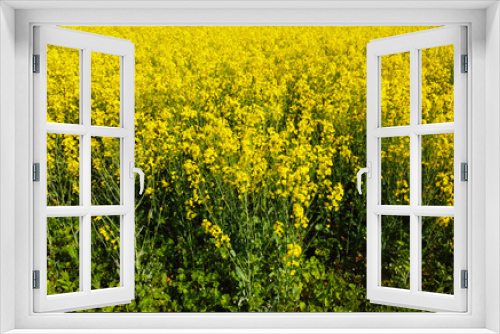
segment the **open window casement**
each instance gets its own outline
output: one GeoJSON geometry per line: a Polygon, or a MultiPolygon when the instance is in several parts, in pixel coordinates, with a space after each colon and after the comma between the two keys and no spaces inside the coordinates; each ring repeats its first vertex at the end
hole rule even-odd
{"type": "Polygon", "coordinates": [[[134,171],[134,101],[134,46],[130,41],[60,28],[40,26],[34,28],[33,80],[34,84],[34,218],[34,256],[33,287],[35,312],[58,312],[129,303],[134,297],[134,171]]]}
{"type": "Polygon", "coordinates": [[[466,109],[467,97],[466,82],[467,70],[466,28],[457,26],[434,29],[371,41],[367,48],[367,168],[359,172],[367,171],[367,298],[373,303],[435,311],[466,311],[467,240],[466,235],[467,209],[467,178],[466,109]],[[447,289],[434,289],[436,280],[449,283],[447,289]]]}

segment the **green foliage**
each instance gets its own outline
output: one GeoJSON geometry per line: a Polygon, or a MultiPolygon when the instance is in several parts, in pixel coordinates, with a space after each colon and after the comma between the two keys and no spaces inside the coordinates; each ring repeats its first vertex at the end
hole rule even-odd
{"type": "MultiPolygon", "coordinates": [[[[414,311],[372,304],[366,298],[366,216],[365,197],[357,194],[354,176],[359,168],[365,165],[366,149],[366,43],[371,39],[420,30],[427,27],[235,27],[226,29],[215,27],[81,27],[76,29],[131,39],[136,45],[136,164],[146,172],[146,193],[136,198],[135,273],[136,297],[130,304],[88,310],[84,312],[337,312],[414,311]]],[[[452,292],[452,231],[441,217],[426,228],[424,287],[430,291],[452,292]]],[[[93,247],[93,283],[96,288],[117,286],[119,240],[117,222],[108,217],[94,217],[93,236],[97,247],[93,247]]],[[[384,219],[384,254],[383,285],[407,288],[409,259],[408,231],[401,229],[401,219],[384,219]]],[[[116,142],[94,140],[93,145],[93,204],[116,204],[120,156],[104,152],[117,152],[116,142]]],[[[410,154],[403,141],[394,140],[383,147],[385,175],[383,200],[391,204],[408,204],[404,159],[410,154]]],[[[449,166],[423,159],[426,164],[429,199],[451,193],[452,181],[440,176],[449,166]]],[[[70,247],[79,248],[67,229],[59,228],[49,233],[48,248],[58,259],[78,268],[78,252],[57,249],[54,245],[65,241],[70,247]]],[[[76,281],[65,273],[67,266],[49,266],[48,286],[61,281],[60,288],[51,288],[51,293],[75,291],[76,281]]],[[[78,197],[78,192],[68,186],[57,188],[58,184],[75,184],[62,173],[56,175],[48,190],[60,193],[65,202],[78,197]]],[[[68,168],[71,143],[51,145],[52,164],[68,168]]],[[[436,139],[432,144],[450,144],[449,140],[436,139]]],[[[93,99],[99,99],[100,90],[93,90],[93,99]]]]}

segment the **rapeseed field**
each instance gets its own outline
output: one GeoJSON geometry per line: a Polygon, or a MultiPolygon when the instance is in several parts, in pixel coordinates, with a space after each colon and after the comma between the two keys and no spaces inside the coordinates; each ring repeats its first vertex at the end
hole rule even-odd
{"type": "MultiPolygon", "coordinates": [[[[145,194],[136,196],[136,297],[132,303],[89,311],[124,312],[337,312],[408,311],[404,309],[370,304],[366,299],[366,220],[365,197],[356,192],[355,175],[366,164],[366,45],[370,40],[431,28],[425,27],[289,27],[72,27],[68,28],[131,40],[136,46],[135,104],[136,164],[146,175],[145,194]]],[[[79,123],[79,51],[54,46],[48,49],[48,122],[79,123]]],[[[447,46],[422,52],[422,123],[453,122],[453,47],[447,46]]],[[[79,205],[79,136],[48,134],[48,205],[79,205]]],[[[453,221],[450,217],[427,218],[424,226],[423,289],[453,294],[453,221]]],[[[48,294],[78,291],[78,225],[70,219],[49,219],[48,259],[48,294]]],[[[422,137],[423,205],[453,205],[453,134],[422,137]]],[[[113,56],[92,54],[92,124],[119,127],[119,60],[113,56]]],[[[382,126],[409,125],[409,55],[399,54],[382,59],[382,126]]],[[[93,217],[93,288],[119,286],[119,220],[114,217],[93,217]]],[[[92,139],[92,203],[100,205],[119,204],[119,139],[97,137],[92,139]]],[[[399,137],[382,140],[382,204],[409,204],[409,138],[399,137]]],[[[385,217],[384,261],[382,277],[384,286],[409,287],[409,231],[400,217],[385,217]]]]}

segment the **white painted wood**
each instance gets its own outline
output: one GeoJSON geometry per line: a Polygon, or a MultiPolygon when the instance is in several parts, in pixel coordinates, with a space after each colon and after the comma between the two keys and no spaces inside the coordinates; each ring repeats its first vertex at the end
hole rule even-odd
{"type": "MultiPolygon", "coordinates": [[[[47,132],[50,133],[63,134],[84,135],[89,134],[92,136],[97,136],[110,137],[121,138],[130,135],[130,131],[126,128],[110,127],[97,126],[83,125],[72,124],[54,123],[49,122],[47,125],[47,132]]],[[[85,90],[85,87],[82,87],[82,90],[85,90]]],[[[82,98],[81,101],[86,99],[82,98]]]]}
{"type": "MultiPolygon", "coordinates": [[[[367,236],[366,240],[367,244],[367,281],[366,279],[367,292],[374,291],[381,283],[380,271],[376,269],[380,266],[381,251],[380,232],[380,224],[381,216],[376,213],[375,208],[381,206],[381,186],[380,171],[381,163],[377,153],[380,151],[380,138],[375,133],[374,129],[380,129],[380,99],[381,91],[379,79],[380,75],[380,57],[373,53],[369,45],[367,48],[367,160],[372,166],[372,178],[367,180],[367,184],[366,188],[367,194],[367,236]]],[[[371,298],[368,294],[366,298],[371,298]]]]}
{"type": "MultiPolygon", "coordinates": [[[[362,6],[356,10],[331,9],[285,10],[264,10],[255,5],[252,10],[232,10],[224,9],[202,10],[199,4],[188,10],[171,9],[167,10],[121,10],[106,11],[91,9],[61,10],[36,10],[18,11],[16,17],[16,76],[5,79],[16,84],[16,234],[10,236],[16,239],[15,255],[16,285],[16,333],[154,333],[264,333],[269,332],[300,333],[492,333],[484,328],[485,311],[493,301],[498,302],[498,298],[489,294],[485,302],[485,254],[492,254],[486,250],[492,248],[484,242],[485,226],[499,221],[484,214],[485,186],[484,168],[485,162],[485,78],[498,81],[497,72],[485,71],[484,60],[485,55],[489,57],[491,63],[499,63],[498,55],[489,51],[485,54],[484,39],[494,37],[490,29],[485,30],[484,10],[456,10],[463,2],[447,2],[447,10],[382,10],[379,1],[372,1],[368,9],[362,6]],[[296,314],[131,314],[31,314],[32,306],[30,274],[32,267],[32,183],[26,175],[30,175],[32,144],[30,140],[32,105],[31,75],[29,66],[31,51],[31,21],[52,24],[59,22],[75,25],[217,25],[361,25],[383,26],[392,25],[437,25],[467,22],[474,28],[470,30],[473,71],[474,76],[469,76],[471,98],[469,104],[474,112],[469,114],[469,143],[473,157],[469,163],[476,166],[470,169],[471,186],[472,190],[468,207],[474,233],[470,233],[469,263],[472,267],[469,277],[473,276],[469,283],[470,307],[467,313],[382,313],[376,314],[362,313],[296,314]]],[[[498,97],[498,85],[489,85],[491,93],[488,98],[498,97]]],[[[498,276],[490,275],[490,286],[498,286],[498,276]]],[[[488,238],[498,244],[498,236],[490,233],[488,238]]],[[[492,184],[486,193],[490,194],[499,189],[492,184]]],[[[58,1],[53,3],[53,9],[65,5],[58,1]]],[[[498,148],[498,142],[491,141],[488,146],[498,148]]],[[[46,7],[47,1],[38,1],[37,5],[46,7]]],[[[96,8],[100,3],[93,1],[90,7],[96,8]]],[[[499,125],[487,123],[496,131],[499,125]]],[[[493,116],[497,110],[491,107],[490,111],[493,116]]],[[[496,322],[498,312],[492,311],[496,322]]],[[[116,2],[118,8],[125,2],[116,2]]],[[[2,102],[10,96],[3,95],[2,102]]],[[[420,8],[431,8],[425,4],[420,8]]]]}
{"type": "MultiPolygon", "coordinates": [[[[215,0],[195,1],[197,0],[174,0],[168,1],[140,0],[121,1],[111,0],[100,0],[97,4],[91,0],[84,0],[68,1],[61,4],[60,1],[14,0],[6,0],[5,2],[17,9],[59,9],[63,8],[72,9],[111,9],[115,10],[128,8],[136,10],[137,8],[159,10],[157,9],[179,10],[222,9],[290,9],[307,10],[316,9],[322,10],[361,9],[371,8],[384,9],[446,9],[450,7],[449,1],[437,0],[418,1],[404,0],[399,0],[395,5],[394,1],[377,1],[376,4],[372,1],[352,1],[347,0],[341,1],[302,0],[290,2],[279,0],[271,0],[263,2],[259,0],[237,0],[233,1],[215,0]]],[[[460,1],[452,8],[459,9],[471,9],[486,8],[495,2],[491,0],[487,1],[460,1]]]]}
{"type": "Polygon", "coordinates": [[[397,205],[378,205],[373,208],[373,212],[378,215],[397,215],[410,216],[412,212],[419,216],[442,217],[454,217],[454,207],[436,206],[416,206],[412,207],[408,205],[407,206],[397,205]]]}
{"type": "Polygon", "coordinates": [[[461,328],[453,329],[391,329],[387,328],[371,329],[309,329],[286,329],[260,328],[258,329],[103,329],[85,330],[84,333],[80,330],[56,329],[45,330],[41,329],[19,329],[7,332],[5,334],[495,334],[495,332],[486,329],[476,328],[465,329],[461,328]]]}
{"type": "Polygon", "coordinates": [[[129,41],[65,29],[40,26],[35,28],[34,49],[36,54],[40,54],[40,73],[34,75],[35,112],[35,123],[34,128],[35,136],[34,161],[40,162],[40,181],[34,185],[34,200],[35,206],[34,215],[35,229],[34,233],[35,249],[34,270],[40,270],[41,283],[40,289],[34,290],[34,312],[60,312],[93,308],[102,305],[110,305],[128,303],[134,298],[134,232],[135,228],[134,209],[134,181],[125,176],[129,172],[124,170],[128,165],[123,159],[134,161],[134,45],[129,41]],[[46,110],[47,69],[47,45],[56,45],[80,49],[80,125],[47,123],[46,110]],[[80,217],[80,283],[79,292],[55,295],[47,295],[47,241],[47,217],[80,217]],[[80,135],[80,206],[46,207],[47,172],[46,167],[46,133],[56,133],[80,135]],[[121,104],[120,120],[121,126],[116,128],[91,126],[91,52],[102,52],[121,56],[121,104]],[[91,242],[92,216],[121,215],[120,240],[120,287],[96,290],[92,290],[91,262],[92,246],[91,242]],[[103,136],[120,138],[120,166],[121,204],[114,206],[91,206],[91,140],[92,136],[103,136]]]}
{"type": "MultiPolygon", "coordinates": [[[[80,292],[88,298],[88,294],[91,289],[91,242],[92,218],[87,210],[81,217],[82,224],[80,234],[80,278],[81,276],[80,292]]],[[[91,51],[88,47],[83,49],[80,53],[82,57],[80,61],[81,65],[80,71],[81,75],[80,85],[81,89],[80,94],[82,98],[80,102],[80,126],[87,128],[91,126],[91,51]]],[[[84,132],[81,137],[81,149],[80,170],[81,174],[80,195],[82,199],[82,203],[85,208],[90,208],[91,204],[91,134],[84,132]]],[[[51,305],[47,305],[47,309],[51,309],[55,307],[59,311],[69,310],[67,305],[58,304],[57,300],[51,305]],[[57,307],[64,307],[62,310],[57,307]]],[[[75,308],[78,308],[77,298],[71,299],[70,300],[75,308]]]]}
{"type": "MultiPolygon", "coordinates": [[[[426,124],[424,125],[420,124],[413,126],[412,127],[412,131],[414,134],[423,135],[443,134],[448,133],[454,133],[455,129],[455,124],[452,122],[448,123],[444,123],[426,124]]],[[[419,112],[422,109],[418,108],[419,112]]],[[[419,96],[421,96],[421,93],[419,93],[419,96]]]]}
{"type": "Polygon", "coordinates": [[[119,128],[109,127],[94,126],[90,126],[89,133],[93,136],[114,137],[119,138],[123,138],[129,136],[134,136],[134,131],[129,127],[125,128],[123,127],[119,128]]]}
{"type": "Polygon", "coordinates": [[[378,127],[375,129],[373,129],[373,135],[379,138],[389,137],[404,136],[409,136],[412,130],[410,126],[401,126],[399,127],[378,127]]]}
{"type": "Polygon", "coordinates": [[[371,41],[367,48],[367,160],[372,162],[374,176],[367,185],[367,298],[377,303],[427,310],[456,311],[463,312],[467,311],[467,289],[461,289],[461,281],[460,271],[467,268],[467,182],[460,182],[460,162],[467,162],[467,75],[461,72],[461,54],[466,54],[466,27],[454,27],[440,28],[371,41]],[[445,216],[454,217],[454,296],[421,292],[421,216],[445,216]],[[455,63],[454,68],[454,123],[436,124],[421,124],[421,63],[420,50],[422,49],[454,44],[455,63]],[[429,207],[421,205],[421,135],[454,133],[454,151],[455,207],[429,207]],[[380,119],[380,57],[384,55],[410,51],[410,126],[381,128],[380,119]],[[385,214],[394,215],[410,215],[410,290],[386,288],[381,286],[381,264],[380,217],[385,214]],[[410,206],[394,206],[380,205],[381,192],[380,171],[380,137],[403,136],[410,136],[410,206]]]}
{"type": "Polygon", "coordinates": [[[456,31],[459,26],[449,26],[451,27],[438,28],[407,34],[378,39],[369,43],[372,52],[380,56],[417,50],[453,44],[456,39],[456,31]],[[412,38],[408,38],[411,34],[412,38]]]}
{"type": "Polygon", "coordinates": [[[89,300],[92,300],[91,308],[99,307],[104,304],[108,306],[119,304],[125,304],[130,303],[131,299],[123,299],[124,292],[125,292],[123,287],[111,288],[95,290],[90,290],[64,294],[52,295],[48,296],[46,302],[46,309],[55,309],[59,312],[71,311],[87,309],[89,308],[89,300]]]}
{"type": "MultiPolygon", "coordinates": [[[[497,239],[500,234],[500,192],[500,175],[498,166],[500,166],[500,112],[500,61],[500,2],[497,2],[486,10],[486,16],[485,25],[490,33],[485,38],[486,49],[485,66],[474,66],[474,72],[486,68],[489,75],[486,79],[485,101],[486,105],[486,121],[485,131],[487,139],[484,144],[486,155],[483,161],[477,161],[476,157],[472,156],[471,163],[477,163],[470,170],[480,169],[488,177],[483,189],[487,195],[484,202],[486,217],[485,245],[488,251],[485,257],[487,265],[484,276],[473,276],[471,283],[485,278],[484,288],[487,292],[484,301],[486,306],[485,327],[498,333],[500,332],[500,285],[499,281],[500,275],[500,261],[490,260],[492,258],[500,259],[500,243],[497,239]]],[[[474,183],[472,188],[477,189],[474,183]]],[[[474,200],[474,194],[470,198],[474,200]]],[[[473,182],[477,182],[474,178],[473,182]]]]}
{"type": "Polygon", "coordinates": [[[398,215],[409,216],[411,213],[411,209],[409,205],[377,205],[372,208],[372,212],[378,215],[398,215]]]}
{"type": "Polygon", "coordinates": [[[412,205],[412,212],[417,215],[419,216],[440,217],[454,217],[456,212],[454,207],[434,206],[417,206],[413,207],[412,205]]]}
{"type": "MultiPolygon", "coordinates": [[[[410,218],[410,292],[413,294],[419,291],[420,287],[419,281],[420,269],[421,238],[419,232],[419,227],[420,217],[412,211],[410,218]]],[[[420,122],[420,75],[420,66],[419,49],[415,48],[410,48],[410,126],[414,129],[420,122]]],[[[419,187],[420,183],[420,154],[419,135],[412,131],[410,134],[410,197],[410,207],[421,204],[419,187]]]]}
{"type": "Polygon", "coordinates": [[[380,138],[388,137],[407,136],[411,134],[416,134],[420,135],[424,134],[428,135],[432,134],[436,134],[453,133],[455,128],[454,123],[450,121],[450,123],[421,124],[412,125],[408,126],[390,127],[382,127],[374,129],[373,132],[374,135],[380,138]]]}
{"type": "Polygon", "coordinates": [[[127,214],[122,215],[121,234],[121,243],[125,243],[128,247],[120,247],[122,263],[120,267],[122,278],[121,283],[123,288],[127,289],[127,295],[128,299],[134,299],[135,295],[135,211],[135,180],[130,178],[130,162],[135,162],[135,152],[134,148],[135,142],[135,97],[135,48],[134,44],[130,44],[128,53],[122,57],[121,63],[123,70],[121,74],[121,124],[129,133],[122,140],[121,176],[120,176],[122,191],[122,203],[128,210],[127,214]]]}
{"type": "Polygon", "coordinates": [[[47,44],[71,48],[84,50],[86,49],[92,52],[97,52],[120,56],[124,56],[129,50],[122,52],[132,44],[130,41],[122,39],[96,34],[67,29],[48,26],[41,26],[40,28],[44,31],[45,39],[47,44]]]}
{"type": "Polygon", "coordinates": [[[47,207],[46,210],[46,216],[49,217],[80,217],[86,215],[89,211],[89,207],[87,206],[57,206],[53,207],[47,207]]]}
{"type": "Polygon", "coordinates": [[[15,232],[15,190],[17,186],[15,179],[16,172],[15,161],[15,148],[13,144],[15,137],[15,128],[14,124],[15,116],[15,105],[13,97],[15,93],[15,87],[12,79],[15,75],[15,10],[4,3],[0,3],[0,133],[0,329],[1,333],[15,328],[15,314],[13,306],[16,301],[15,289],[12,288],[16,285],[15,266],[13,256],[15,248],[15,240],[13,236],[15,232]]]}
{"type": "MultiPolygon", "coordinates": [[[[34,89],[34,104],[37,108],[34,114],[34,124],[36,124],[36,130],[34,133],[34,162],[40,162],[40,182],[33,183],[34,199],[34,230],[34,239],[35,243],[34,262],[35,264],[32,270],[40,270],[40,280],[46,283],[47,271],[47,244],[46,240],[47,232],[46,216],[44,214],[47,202],[46,195],[47,184],[46,175],[47,173],[46,168],[47,162],[46,157],[47,153],[46,144],[47,140],[46,133],[46,122],[47,124],[46,109],[47,102],[46,95],[47,83],[46,76],[46,66],[40,66],[40,74],[33,76],[34,86],[40,89],[34,89]]],[[[34,30],[34,52],[40,55],[40,64],[46,64],[46,45],[43,45],[42,36],[39,29],[34,30]]],[[[34,303],[40,309],[47,295],[47,284],[40,284],[40,289],[34,292],[34,303]]]]}
{"type": "Polygon", "coordinates": [[[105,216],[118,215],[122,215],[126,214],[131,211],[130,210],[130,206],[121,205],[118,205],[114,206],[91,206],[90,209],[90,214],[93,216],[105,216]]]}
{"type": "MultiPolygon", "coordinates": [[[[467,226],[468,218],[467,206],[468,200],[467,196],[468,186],[468,182],[461,181],[461,163],[469,163],[467,136],[467,93],[467,78],[468,74],[461,73],[461,54],[467,54],[467,29],[460,26],[456,42],[454,44],[455,63],[454,68],[454,121],[455,125],[454,142],[454,205],[455,209],[454,224],[454,291],[461,311],[467,310],[467,289],[461,289],[461,278],[460,271],[469,269],[467,262],[467,238],[467,226]]],[[[469,65],[469,72],[472,76],[472,67],[469,65]]]]}
{"type": "Polygon", "coordinates": [[[61,206],[47,207],[46,211],[47,217],[70,217],[83,216],[89,214],[93,216],[124,215],[130,211],[130,207],[122,205],[117,205],[115,206],[61,206]]]}

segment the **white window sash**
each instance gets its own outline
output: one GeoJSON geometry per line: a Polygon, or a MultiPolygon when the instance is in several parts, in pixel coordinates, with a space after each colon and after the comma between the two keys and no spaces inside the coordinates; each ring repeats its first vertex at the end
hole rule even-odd
{"type": "Polygon", "coordinates": [[[135,221],[134,216],[134,179],[129,177],[130,162],[134,160],[134,46],[130,41],[60,28],[41,26],[34,29],[34,54],[40,54],[40,73],[33,74],[34,87],[34,162],[40,163],[40,182],[34,182],[34,270],[40,270],[40,287],[33,290],[35,312],[60,312],[129,303],[135,297],[134,258],[135,221]],[[47,123],[47,45],[55,45],[80,50],[80,124],[67,124],[47,123]],[[80,276],[78,292],[51,295],[47,295],[47,217],[79,217],[79,272],[80,276]],[[80,206],[55,206],[47,207],[46,191],[47,187],[47,133],[79,135],[80,141],[80,206]],[[121,85],[120,90],[120,128],[91,126],[91,52],[98,52],[120,56],[121,85]],[[120,287],[92,290],[91,285],[91,216],[120,215],[120,287]],[[121,201],[119,205],[96,206],[91,204],[91,136],[99,136],[120,138],[120,193],[121,201]]]}
{"type": "Polygon", "coordinates": [[[467,182],[460,182],[461,162],[467,162],[467,125],[466,121],[467,93],[467,74],[461,73],[461,54],[467,54],[465,39],[467,28],[458,26],[429,30],[376,40],[369,43],[367,47],[367,160],[372,166],[372,176],[367,182],[367,298],[373,303],[427,310],[452,311],[466,312],[467,308],[467,289],[462,289],[460,272],[467,269],[467,182]],[[443,124],[420,124],[420,103],[421,89],[420,50],[454,44],[454,122],[443,124]],[[421,216],[443,216],[454,217],[454,295],[449,295],[421,291],[421,216]],[[454,133],[454,207],[424,206],[420,205],[421,191],[420,171],[421,167],[421,148],[419,140],[421,134],[454,133]],[[381,56],[410,51],[410,126],[381,128],[380,96],[381,56]],[[410,289],[406,290],[381,286],[381,215],[402,215],[410,217],[410,289]],[[381,138],[392,136],[410,136],[410,205],[381,205],[381,138]]]}

